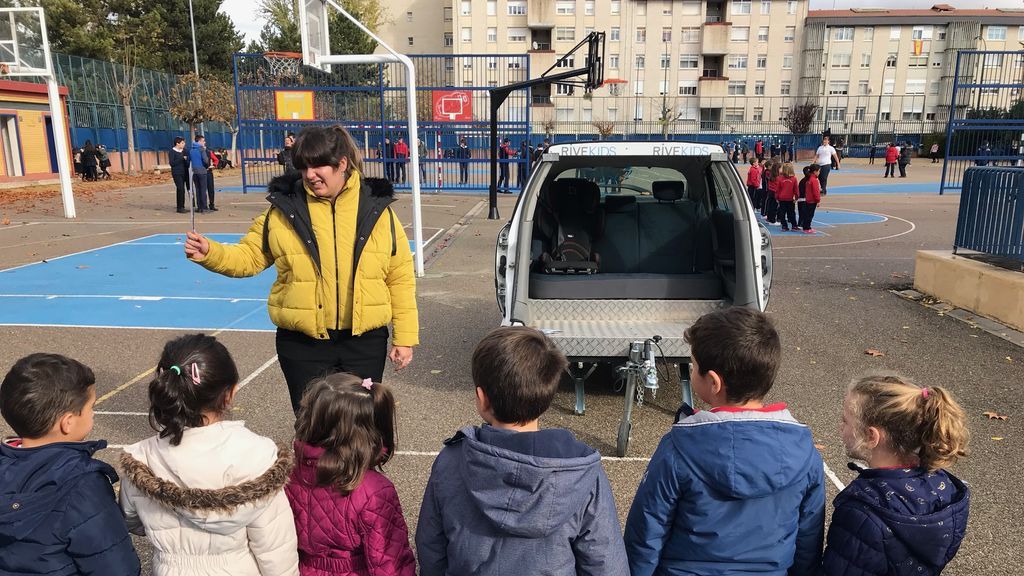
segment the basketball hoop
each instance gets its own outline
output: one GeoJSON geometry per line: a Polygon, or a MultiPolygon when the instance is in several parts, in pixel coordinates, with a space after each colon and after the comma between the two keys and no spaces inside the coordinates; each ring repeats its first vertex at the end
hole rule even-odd
{"type": "Polygon", "coordinates": [[[264,52],[264,58],[268,64],[271,76],[280,77],[298,77],[302,59],[302,53],[284,52],[264,52]]]}

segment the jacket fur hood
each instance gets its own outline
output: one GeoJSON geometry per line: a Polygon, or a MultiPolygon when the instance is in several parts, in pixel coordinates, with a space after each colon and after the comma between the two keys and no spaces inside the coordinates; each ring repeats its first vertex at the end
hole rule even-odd
{"type": "Polygon", "coordinates": [[[261,475],[251,480],[234,485],[216,489],[185,488],[159,477],[144,463],[137,460],[127,452],[121,455],[120,462],[124,475],[142,494],[168,508],[188,511],[195,513],[213,512],[230,513],[239,507],[268,499],[278,493],[285,486],[293,467],[292,451],[283,445],[278,445],[278,456],[272,466],[261,475]]]}
{"type": "MultiPolygon", "coordinates": [[[[268,194],[278,193],[286,195],[294,195],[302,193],[304,189],[303,186],[301,173],[296,171],[287,173],[283,175],[273,178],[268,186],[268,194]]],[[[388,180],[381,178],[374,178],[366,177],[360,174],[362,186],[369,189],[370,195],[374,197],[392,199],[396,195],[392,185],[388,180]]]]}

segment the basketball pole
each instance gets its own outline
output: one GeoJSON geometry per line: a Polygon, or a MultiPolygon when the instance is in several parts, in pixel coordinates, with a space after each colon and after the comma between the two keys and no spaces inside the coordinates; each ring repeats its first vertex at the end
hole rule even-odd
{"type": "Polygon", "coordinates": [[[69,162],[70,152],[67,142],[68,130],[53,67],[44,9],[35,7],[39,15],[42,41],[48,72],[46,79],[48,100],[54,133],[54,144],[57,160],[59,177],[65,218],[71,219],[76,217],[76,212],[71,179],[69,162]]]}
{"type": "MultiPolygon", "coordinates": [[[[326,4],[330,5],[391,54],[373,55],[325,55],[318,58],[318,64],[358,64],[392,62],[401,63],[406,69],[406,87],[409,142],[414,143],[418,137],[418,123],[417,118],[415,68],[411,59],[407,56],[396,51],[349,13],[338,3],[333,0],[326,0],[326,4]]],[[[413,202],[413,223],[415,252],[414,257],[415,275],[421,278],[424,274],[422,223],[421,218],[420,178],[418,146],[413,145],[410,150],[411,166],[410,164],[413,202]]]]}

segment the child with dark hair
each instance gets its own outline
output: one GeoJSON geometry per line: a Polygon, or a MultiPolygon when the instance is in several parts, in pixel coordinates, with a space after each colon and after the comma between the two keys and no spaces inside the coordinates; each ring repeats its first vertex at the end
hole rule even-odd
{"type": "Polygon", "coordinates": [[[243,422],[226,420],[238,388],[238,371],[225,346],[209,335],[191,334],[167,342],[149,386],[150,422],[158,435],[126,447],[120,462],[125,473],[120,502],[131,532],[149,537],[154,549],[153,576],[226,574],[251,576],[298,575],[298,558],[293,517],[283,489],[291,470],[291,452],[248,430],[243,422]]]}
{"type": "Polygon", "coordinates": [[[111,466],[92,457],[95,452],[106,447],[106,441],[84,441],[93,428],[93,410],[96,399],[95,377],[91,369],[74,360],[57,354],[38,353],[19,359],[0,383],[0,413],[18,436],[0,441],[0,551],[0,574],[68,576],[82,574],[139,575],[140,564],[117,505],[112,485],[119,477],[111,466]]]}
{"type": "Polygon", "coordinates": [[[487,425],[466,427],[447,442],[435,462],[425,492],[416,533],[416,544],[421,576],[515,573],[544,574],[617,575],[629,573],[610,485],[601,465],[601,455],[564,429],[539,429],[538,419],[550,406],[567,363],[561,351],[541,332],[527,327],[506,327],[494,330],[477,345],[472,358],[472,377],[475,385],[476,409],[487,425]]]}
{"type": "Polygon", "coordinates": [[[798,226],[795,210],[796,202],[798,195],[798,182],[795,176],[793,164],[787,162],[782,166],[776,187],[777,214],[783,231],[789,231],[791,226],[795,230],[798,226]]]}
{"type": "Polygon", "coordinates": [[[800,225],[804,232],[809,234],[816,233],[812,227],[813,219],[817,206],[820,204],[822,191],[818,176],[820,168],[817,164],[808,165],[807,181],[805,188],[805,195],[804,210],[800,225]]]}
{"type": "Polygon", "coordinates": [[[824,466],[807,427],[794,419],[784,403],[764,404],[764,397],[770,392],[782,356],[779,335],[766,314],[743,307],[734,307],[702,316],[684,334],[691,348],[690,377],[694,392],[711,409],[683,416],[661,440],[639,485],[625,528],[625,541],[632,576],[699,574],[809,575],[819,568],[824,527],[824,466]]]}
{"type": "Polygon", "coordinates": [[[760,188],[761,180],[761,167],[757,158],[752,156],[749,160],[750,167],[748,168],[747,178],[748,195],[756,210],[757,206],[757,193],[760,188]]]}
{"type": "Polygon", "coordinates": [[[415,576],[415,558],[409,545],[408,532],[396,488],[379,470],[395,453],[395,400],[388,386],[347,373],[338,373],[313,381],[304,393],[295,426],[296,438],[294,445],[297,463],[286,490],[295,518],[302,576],[363,575],[415,576]]]}
{"type": "Polygon", "coordinates": [[[777,192],[781,173],[782,163],[777,157],[773,157],[770,162],[767,171],[767,192],[765,200],[765,207],[764,214],[769,224],[776,224],[779,205],[777,199],[777,192]]]}
{"type": "Polygon", "coordinates": [[[970,497],[968,486],[944,469],[965,456],[969,436],[964,412],[947,390],[940,387],[921,387],[895,375],[878,375],[863,378],[854,383],[846,394],[840,430],[847,456],[867,463],[868,468],[849,465],[861,474],[836,497],[822,567],[822,574],[866,574],[892,576],[912,575],[937,576],[958,551],[967,527],[970,497]]]}
{"type": "Polygon", "coordinates": [[[805,220],[806,206],[806,196],[807,186],[809,179],[809,175],[811,170],[810,166],[805,166],[802,170],[802,177],[798,183],[797,212],[798,225],[797,227],[802,229],[805,220]]]}

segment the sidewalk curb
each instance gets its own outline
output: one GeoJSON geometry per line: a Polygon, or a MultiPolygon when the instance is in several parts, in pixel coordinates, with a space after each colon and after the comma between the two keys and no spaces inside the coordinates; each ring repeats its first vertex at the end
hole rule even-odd
{"type": "Polygon", "coordinates": [[[1024,349],[1024,333],[994,320],[976,314],[967,310],[959,308],[912,289],[905,290],[891,290],[892,293],[904,299],[918,303],[937,312],[941,316],[949,316],[967,324],[972,328],[979,329],[1024,349]]]}

